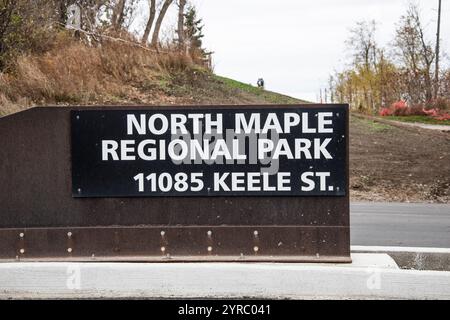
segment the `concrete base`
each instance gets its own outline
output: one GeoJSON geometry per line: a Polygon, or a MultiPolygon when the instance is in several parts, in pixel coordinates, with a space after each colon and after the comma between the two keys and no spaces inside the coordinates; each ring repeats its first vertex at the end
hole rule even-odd
{"type": "Polygon", "coordinates": [[[397,264],[400,268],[404,269],[427,270],[446,271],[450,271],[450,249],[444,248],[434,248],[412,247],[401,247],[367,246],[352,246],[351,249],[353,253],[366,253],[370,254],[377,253],[383,253],[389,255],[397,264]]]}
{"type": "Polygon", "coordinates": [[[0,298],[6,299],[45,298],[217,298],[242,298],[305,299],[382,299],[386,298],[405,299],[450,299],[450,272],[400,270],[390,257],[384,254],[352,254],[353,264],[337,264],[235,263],[52,263],[0,263],[0,298]]]}

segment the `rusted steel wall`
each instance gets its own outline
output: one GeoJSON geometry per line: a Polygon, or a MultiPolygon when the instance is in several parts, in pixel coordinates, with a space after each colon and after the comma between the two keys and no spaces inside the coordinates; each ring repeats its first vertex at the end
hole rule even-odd
{"type": "MultiPolygon", "coordinates": [[[[84,110],[84,107],[39,107],[5,117],[0,119],[0,259],[43,260],[86,260],[91,259],[164,261],[195,260],[327,261],[350,262],[349,198],[348,191],[348,150],[347,155],[347,196],[339,197],[165,197],[139,198],[73,198],[71,187],[71,145],[70,110],[84,110]]],[[[346,144],[348,149],[348,118],[347,114],[346,144]]],[[[152,107],[138,107],[150,111],[152,107]]]]}

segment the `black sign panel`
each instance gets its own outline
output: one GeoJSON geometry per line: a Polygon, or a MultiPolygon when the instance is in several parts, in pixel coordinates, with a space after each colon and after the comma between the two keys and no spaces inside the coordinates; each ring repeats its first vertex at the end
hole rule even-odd
{"type": "Polygon", "coordinates": [[[260,107],[238,106],[234,108],[160,108],[141,110],[71,110],[72,150],[72,193],[74,197],[123,197],[176,196],[345,196],[347,191],[346,179],[347,171],[346,159],[348,138],[346,132],[348,118],[346,105],[331,105],[303,106],[260,107]]]}

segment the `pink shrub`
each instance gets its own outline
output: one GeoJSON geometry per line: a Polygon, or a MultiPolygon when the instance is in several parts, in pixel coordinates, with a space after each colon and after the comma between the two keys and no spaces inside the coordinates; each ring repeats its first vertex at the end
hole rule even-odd
{"type": "Polygon", "coordinates": [[[395,110],[397,110],[407,108],[407,105],[405,101],[401,100],[396,102],[395,102],[390,106],[395,110]]]}
{"type": "Polygon", "coordinates": [[[439,115],[439,110],[434,108],[432,109],[426,110],[424,109],[422,110],[424,113],[425,114],[432,117],[435,117],[439,115]]]}
{"type": "Polygon", "coordinates": [[[436,116],[434,116],[434,119],[442,121],[450,121],[450,114],[448,113],[443,113],[443,114],[436,116]]]}
{"type": "Polygon", "coordinates": [[[398,116],[402,116],[407,114],[408,112],[408,107],[405,101],[401,100],[392,104],[390,108],[391,110],[392,115],[398,116]]]}
{"type": "Polygon", "coordinates": [[[388,108],[381,108],[379,113],[381,117],[382,116],[388,116],[392,115],[392,113],[390,109],[388,108]]]}
{"type": "Polygon", "coordinates": [[[410,116],[417,115],[428,116],[433,118],[437,120],[450,120],[450,113],[443,111],[438,108],[433,108],[427,110],[425,106],[420,104],[412,106],[408,106],[405,101],[400,100],[394,103],[389,107],[384,107],[380,108],[379,115],[382,116],[410,116]]]}
{"type": "Polygon", "coordinates": [[[426,115],[426,114],[422,105],[416,105],[414,106],[408,107],[405,112],[405,115],[409,116],[416,115],[426,115]]]}
{"type": "Polygon", "coordinates": [[[401,100],[390,105],[384,112],[385,115],[402,116],[407,114],[408,112],[408,107],[405,101],[401,100]]]}

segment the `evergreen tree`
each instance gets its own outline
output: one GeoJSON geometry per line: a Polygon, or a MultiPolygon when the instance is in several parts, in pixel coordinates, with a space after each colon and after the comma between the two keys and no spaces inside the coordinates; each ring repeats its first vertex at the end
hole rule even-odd
{"type": "Polygon", "coordinates": [[[197,12],[194,6],[190,6],[185,14],[185,22],[184,20],[186,42],[188,42],[190,50],[197,50],[204,54],[206,53],[202,47],[202,39],[204,36],[202,30],[204,26],[201,19],[197,17],[197,12]]]}

